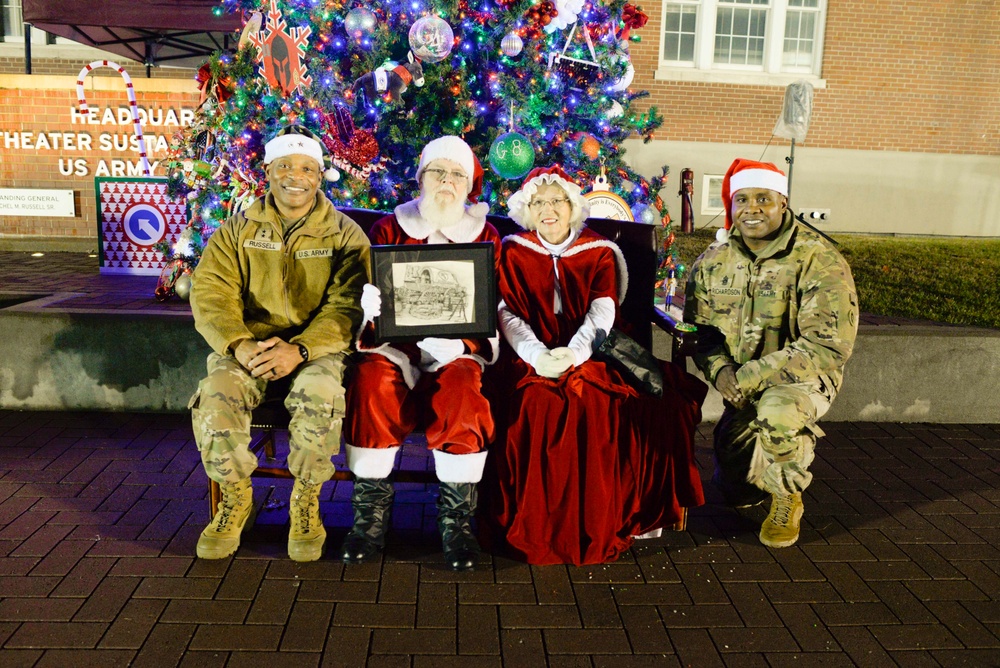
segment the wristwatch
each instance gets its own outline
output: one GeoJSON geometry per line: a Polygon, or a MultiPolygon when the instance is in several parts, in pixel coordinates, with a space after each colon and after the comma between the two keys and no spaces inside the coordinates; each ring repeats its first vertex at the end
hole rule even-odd
{"type": "Polygon", "coordinates": [[[299,352],[303,360],[303,362],[307,362],[309,359],[309,354],[308,350],[304,344],[299,343],[298,346],[299,352]]]}

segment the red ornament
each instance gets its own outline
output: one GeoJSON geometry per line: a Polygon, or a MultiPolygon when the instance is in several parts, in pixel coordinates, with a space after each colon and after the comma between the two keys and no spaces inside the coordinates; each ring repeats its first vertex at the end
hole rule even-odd
{"type": "Polygon", "coordinates": [[[554,3],[549,0],[543,0],[529,9],[525,14],[526,18],[538,27],[543,27],[549,24],[558,13],[554,3]]]}
{"type": "Polygon", "coordinates": [[[162,302],[167,300],[174,295],[174,287],[178,278],[183,275],[190,275],[192,272],[192,268],[189,263],[179,258],[176,258],[166,264],[161,273],[154,291],[154,296],[156,300],[162,302]]]}

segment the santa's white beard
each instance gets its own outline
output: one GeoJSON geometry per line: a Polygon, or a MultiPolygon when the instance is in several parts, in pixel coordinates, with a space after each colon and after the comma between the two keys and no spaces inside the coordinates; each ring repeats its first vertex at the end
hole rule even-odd
{"type": "Polygon", "coordinates": [[[423,219],[435,229],[440,230],[451,226],[460,221],[465,212],[465,204],[461,199],[457,199],[443,203],[436,200],[433,196],[429,197],[421,196],[418,200],[418,209],[423,219]]]}

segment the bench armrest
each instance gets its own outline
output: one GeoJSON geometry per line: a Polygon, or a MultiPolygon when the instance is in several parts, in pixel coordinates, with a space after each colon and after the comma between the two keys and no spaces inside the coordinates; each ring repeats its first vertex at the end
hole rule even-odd
{"type": "Polygon", "coordinates": [[[652,323],[668,333],[673,338],[672,349],[672,360],[677,361],[683,357],[688,357],[693,355],[696,349],[698,334],[696,330],[692,330],[693,325],[682,323],[658,306],[654,306],[652,312],[652,323]]]}

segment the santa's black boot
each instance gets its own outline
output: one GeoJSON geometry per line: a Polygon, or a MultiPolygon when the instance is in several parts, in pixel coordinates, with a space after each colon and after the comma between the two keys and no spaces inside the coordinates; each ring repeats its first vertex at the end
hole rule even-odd
{"type": "Polygon", "coordinates": [[[472,530],[471,521],[476,509],[477,499],[477,485],[473,483],[454,483],[440,482],[437,523],[441,535],[445,561],[453,571],[474,570],[480,553],[480,548],[472,530]]]}
{"type": "Polygon", "coordinates": [[[341,549],[341,558],[344,563],[357,564],[372,560],[380,555],[383,549],[394,497],[394,486],[388,478],[377,479],[355,478],[351,501],[354,515],[354,525],[344,540],[341,549]]]}

